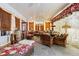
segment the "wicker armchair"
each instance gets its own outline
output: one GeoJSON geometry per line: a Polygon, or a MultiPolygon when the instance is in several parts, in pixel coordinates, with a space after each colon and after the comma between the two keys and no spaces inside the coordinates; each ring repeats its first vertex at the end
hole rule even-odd
{"type": "Polygon", "coordinates": [[[47,35],[43,34],[40,36],[41,43],[50,47],[52,46],[53,42],[53,38],[49,35],[45,34],[47,35]]]}
{"type": "Polygon", "coordinates": [[[59,36],[54,37],[53,42],[53,43],[61,46],[66,47],[67,38],[68,34],[62,34],[59,36]]]}

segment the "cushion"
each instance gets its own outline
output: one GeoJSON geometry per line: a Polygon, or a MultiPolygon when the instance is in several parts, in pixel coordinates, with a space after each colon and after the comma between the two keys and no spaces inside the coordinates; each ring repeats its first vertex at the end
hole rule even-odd
{"type": "Polygon", "coordinates": [[[25,39],[19,42],[21,44],[26,44],[32,46],[32,44],[36,41],[30,40],[25,39]]]}

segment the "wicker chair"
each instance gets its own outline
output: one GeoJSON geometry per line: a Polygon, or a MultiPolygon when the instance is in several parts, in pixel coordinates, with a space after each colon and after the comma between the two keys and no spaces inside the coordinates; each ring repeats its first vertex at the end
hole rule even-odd
{"type": "Polygon", "coordinates": [[[41,43],[50,47],[52,46],[53,42],[53,38],[49,35],[45,34],[47,35],[43,34],[40,36],[41,43]]]}
{"type": "Polygon", "coordinates": [[[68,34],[62,34],[59,36],[54,37],[53,42],[54,44],[59,45],[65,47],[66,47],[67,38],[68,34]]]}

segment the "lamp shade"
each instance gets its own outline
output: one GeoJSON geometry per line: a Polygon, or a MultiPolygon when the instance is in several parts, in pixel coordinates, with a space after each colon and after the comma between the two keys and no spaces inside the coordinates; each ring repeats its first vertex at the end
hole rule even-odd
{"type": "Polygon", "coordinates": [[[61,27],[63,28],[71,28],[71,26],[66,23],[64,23],[66,24],[61,27]]]}
{"type": "Polygon", "coordinates": [[[72,27],[66,23],[64,23],[66,24],[61,27],[65,29],[65,34],[67,34],[67,29],[72,27]]]}

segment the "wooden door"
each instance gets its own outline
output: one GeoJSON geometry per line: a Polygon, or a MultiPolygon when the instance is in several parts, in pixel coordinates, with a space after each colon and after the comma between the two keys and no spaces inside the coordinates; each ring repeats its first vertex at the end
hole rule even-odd
{"type": "Polygon", "coordinates": [[[28,22],[22,22],[22,31],[28,31],[28,22]]]}

